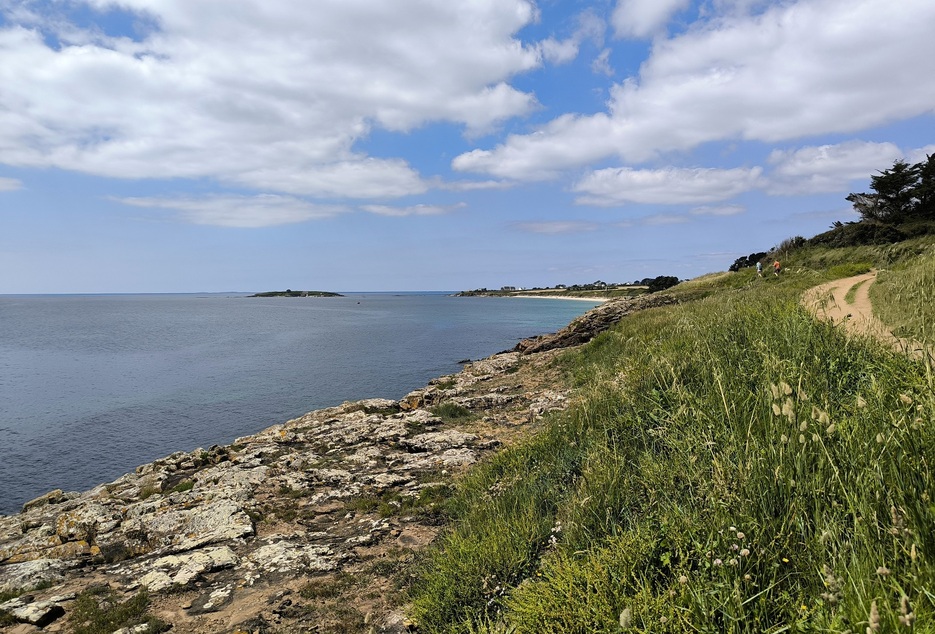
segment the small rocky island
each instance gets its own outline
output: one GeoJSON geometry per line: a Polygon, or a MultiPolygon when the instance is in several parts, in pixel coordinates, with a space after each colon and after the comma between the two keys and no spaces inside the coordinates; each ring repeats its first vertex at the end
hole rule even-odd
{"type": "Polygon", "coordinates": [[[248,296],[252,298],[255,297],[343,297],[343,295],[334,292],[318,291],[306,291],[287,289],[284,291],[270,291],[253,294],[248,296]]]}
{"type": "Polygon", "coordinates": [[[89,631],[152,634],[169,630],[178,634],[321,632],[404,634],[415,626],[406,619],[406,593],[416,556],[440,533],[446,522],[443,500],[451,494],[460,474],[501,447],[528,433],[547,412],[567,408],[572,389],[552,360],[561,350],[582,344],[632,312],[677,301],[667,295],[645,295],[635,299],[613,299],[587,312],[557,333],[524,340],[512,350],[467,364],[460,372],[438,378],[398,400],[372,398],[314,411],[222,446],[177,453],[142,466],[116,480],[84,492],[52,491],[24,504],[20,514],[0,517],[0,631],[14,633],[89,631]]]}

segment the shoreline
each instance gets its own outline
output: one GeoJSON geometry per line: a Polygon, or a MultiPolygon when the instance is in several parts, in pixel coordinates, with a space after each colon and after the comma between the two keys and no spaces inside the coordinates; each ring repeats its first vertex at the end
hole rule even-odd
{"type": "Polygon", "coordinates": [[[587,340],[644,303],[567,297],[597,304],[556,334],[525,339],[543,349],[506,351],[465,365],[459,372],[435,378],[398,401],[372,398],[314,411],[221,446],[174,453],[85,492],[51,491],[26,503],[21,513],[0,517],[0,592],[23,595],[0,604],[0,611],[24,623],[51,623],[70,613],[79,594],[103,582],[124,601],[146,590],[153,615],[182,632],[203,634],[240,628],[252,631],[258,621],[292,632],[325,622],[342,631],[368,631],[368,622],[383,632],[408,632],[405,610],[394,597],[397,570],[405,570],[420,550],[432,542],[445,523],[439,503],[448,495],[456,477],[498,448],[528,434],[546,413],[567,408],[572,389],[550,363],[559,352],[587,340]],[[302,610],[286,610],[283,605],[306,605],[310,587],[333,586],[332,599],[316,600],[302,610]],[[438,406],[450,403],[470,413],[447,419],[438,406]]]}
{"type": "Polygon", "coordinates": [[[609,301],[615,298],[605,297],[583,297],[561,296],[535,295],[532,294],[528,295],[514,295],[504,296],[507,298],[523,298],[544,299],[557,300],[584,301],[595,302],[599,304],[609,301]]]}
{"type": "Polygon", "coordinates": [[[185,634],[243,631],[304,631],[319,627],[329,631],[403,634],[412,630],[399,588],[410,582],[411,566],[449,523],[443,503],[452,494],[458,478],[479,462],[536,431],[545,415],[569,408],[576,389],[554,361],[563,351],[582,345],[633,312],[679,301],[660,294],[600,302],[556,333],[524,339],[513,349],[465,364],[460,371],[438,377],[398,400],[371,398],[317,410],[238,439],[228,445],[172,454],[82,493],[53,490],[26,503],[21,513],[0,517],[0,594],[13,598],[0,603],[0,626],[13,621],[62,632],[79,599],[106,586],[114,604],[145,599],[149,616],[185,634]]]}

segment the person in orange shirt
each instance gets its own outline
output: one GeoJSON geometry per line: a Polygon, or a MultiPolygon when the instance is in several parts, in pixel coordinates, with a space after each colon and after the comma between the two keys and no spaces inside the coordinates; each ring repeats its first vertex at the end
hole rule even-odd
{"type": "Polygon", "coordinates": [[[774,271],[774,275],[777,276],[779,275],[781,266],[779,261],[777,259],[773,264],[774,271]]]}

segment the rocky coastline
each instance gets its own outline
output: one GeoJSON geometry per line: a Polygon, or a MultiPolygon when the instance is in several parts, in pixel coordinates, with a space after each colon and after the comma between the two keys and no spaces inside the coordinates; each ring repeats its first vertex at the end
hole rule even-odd
{"type": "Polygon", "coordinates": [[[525,434],[545,413],[565,408],[573,394],[550,362],[561,349],[582,344],[632,311],[675,301],[662,295],[606,301],[555,334],[524,340],[513,349],[466,365],[459,373],[438,378],[400,400],[368,399],[316,411],[236,440],[233,444],[177,453],[137,468],[135,472],[82,493],[52,491],[25,504],[20,514],[0,517],[0,594],[0,630],[13,633],[73,631],[75,604],[90,592],[116,603],[145,593],[154,624],[116,631],[140,634],[166,629],[179,633],[256,632],[409,632],[403,605],[406,567],[420,549],[432,541],[444,524],[436,503],[447,494],[457,475],[500,446],[525,434]]]}

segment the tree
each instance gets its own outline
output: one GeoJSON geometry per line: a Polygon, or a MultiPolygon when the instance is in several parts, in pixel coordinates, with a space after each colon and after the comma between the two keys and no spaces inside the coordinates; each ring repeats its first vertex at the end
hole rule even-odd
{"type": "MultiPolygon", "coordinates": [[[[871,188],[874,193],[852,193],[845,198],[853,204],[855,210],[861,215],[862,219],[891,224],[903,222],[916,215],[920,210],[919,190],[921,174],[925,168],[935,171],[935,167],[930,157],[924,168],[922,163],[911,165],[902,159],[896,160],[891,168],[871,177],[871,188]]],[[[934,174],[927,172],[930,183],[934,174]]]]}

